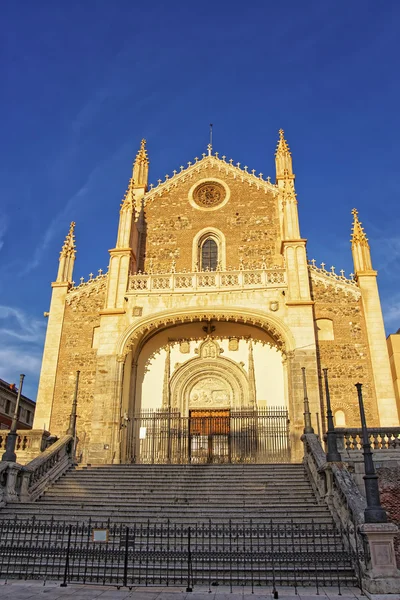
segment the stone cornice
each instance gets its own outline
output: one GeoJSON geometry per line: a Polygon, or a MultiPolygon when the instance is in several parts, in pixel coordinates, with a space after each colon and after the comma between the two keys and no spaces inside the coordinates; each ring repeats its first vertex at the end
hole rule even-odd
{"type": "Polygon", "coordinates": [[[309,264],[308,267],[311,278],[313,281],[322,283],[324,286],[330,285],[342,290],[346,293],[350,292],[354,294],[357,298],[360,297],[361,293],[357,285],[357,282],[353,279],[348,279],[343,275],[337,275],[335,272],[329,271],[319,268],[312,264],[309,264]]]}
{"type": "Polygon", "coordinates": [[[246,166],[244,169],[240,168],[240,163],[234,165],[232,160],[226,162],[224,156],[221,160],[216,152],[216,155],[204,156],[201,160],[197,159],[194,163],[189,162],[187,168],[182,167],[180,172],[174,171],[172,177],[166,176],[166,181],[159,180],[159,184],[155,188],[151,189],[145,194],[144,199],[145,204],[149,201],[169,190],[189,178],[190,179],[196,174],[209,167],[217,167],[220,172],[224,172],[228,175],[232,175],[233,177],[265,191],[265,193],[270,192],[277,194],[279,193],[278,187],[268,181],[262,179],[262,172],[256,177],[255,170],[249,173],[246,166]]]}

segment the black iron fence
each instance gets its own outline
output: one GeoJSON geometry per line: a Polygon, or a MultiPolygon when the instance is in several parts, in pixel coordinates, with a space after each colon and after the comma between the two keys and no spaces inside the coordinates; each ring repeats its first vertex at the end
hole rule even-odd
{"type": "Polygon", "coordinates": [[[288,410],[280,408],[252,409],[235,410],[226,409],[218,410],[191,410],[188,417],[181,416],[179,411],[155,410],[143,411],[133,418],[133,435],[134,461],[139,463],[162,464],[170,463],[174,464],[235,463],[253,463],[290,462],[290,443],[288,410]]]}
{"type": "Polygon", "coordinates": [[[327,586],[337,586],[340,594],[341,585],[361,585],[361,571],[362,553],[351,547],[349,534],[332,524],[310,521],[306,523],[263,521],[213,523],[209,521],[192,524],[141,522],[130,525],[92,522],[82,523],[71,523],[33,520],[0,521],[0,578],[59,580],[65,585],[70,582],[89,583],[127,587],[157,585],[181,585],[190,590],[197,585],[230,585],[271,586],[274,590],[279,586],[327,586]]]}

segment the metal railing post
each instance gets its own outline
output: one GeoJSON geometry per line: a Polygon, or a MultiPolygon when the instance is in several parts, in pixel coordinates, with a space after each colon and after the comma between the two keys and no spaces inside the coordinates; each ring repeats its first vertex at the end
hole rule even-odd
{"type": "Polygon", "coordinates": [[[17,435],[18,415],[21,395],[22,391],[23,383],[25,375],[21,373],[20,377],[20,381],[15,408],[11,425],[10,430],[7,437],[6,445],[6,449],[2,457],[2,461],[16,462],[16,455],[15,451],[17,438],[18,434],[17,435]]]}
{"type": "Polygon", "coordinates": [[[304,425],[305,423],[304,432],[305,434],[314,433],[314,430],[311,423],[311,416],[309,406],[309,402],[307,393],[306,376],[305,371],[306,371],[305,367],[302,367],[303,388],[304,394],[304,425]]]}
{"type": "Polygon", "coordinates": [[[331,408],[330,396],[328,380],[328,369],[324,367],[323,371],[325,383],[325,388],[327,407],[327,444],[328,450],[326,456],[326,460],[329,462],[341,462],[341,456],[338,451],[336,434],[334,425],[333,416],[331,408]]]}
{"type": "Polygon", "coordinates": [[[387,522],[387,512],[381,507],[378,479],[374,466],[371,447],[369,441],[362,394],[362,384],[358,383],[354,385],[357,389],[362,429],[363,443],[363,450],[365,473],[364,478],[367,506],[364,513],[366,523],[383,523],[387,522]]]}

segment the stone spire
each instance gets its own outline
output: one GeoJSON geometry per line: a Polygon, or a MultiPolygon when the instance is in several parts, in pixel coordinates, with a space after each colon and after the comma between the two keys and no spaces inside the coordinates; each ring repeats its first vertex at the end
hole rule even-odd
{"type": "Polygon", "coordinates": [[[164,371],[163,390],[163,394],[162,405],[163,409],[170,409],[170,347],[169,343],[166,352],[165,364],[164,371]]]}
{"type": "Polygon", "coordinates": [[[294,176],[292,166],[292,158],[289,146],[285,138],[283,129],[279,129],[279,138],[277,147],[275,155],[276,171],[276,177],[277,181],[280,179],[294,179],[294,176]]]}
{"type": "Polygon", "coordinates": [[[256,402],[256,395],[255,372],[254,367],[253,348],[252,341],[250,338],[249,343],[248,366],[249,391],[249,405],[254,406],[256,402]]]}
{"type": "Polygon", "coordinates": [[[149,160],[146,148],[146,140],[142,139],[140,148],[137,154],[133,167],[133,173],[132,177],[135,183],[135,187],[143,187],[147,192],[148,180],[149,160]]]}
{"type": "Polygon", "coordinates": [[[71,222],[69,231],[66,237],[60,253],[58,274],[56,282],[66,282],[71,283],[76,253],[75,237],[74,234],[75,222],[71,222]]]}
{"type": "Polygon", "coordinates": [[[366,234],[358,217],[358,212],[355,208],[352,210],[353,220],[353,225],[351,239],[351,243],[354,266],[354,271],[357,276],[360,273],[371,272],[373,269],[371,259],[370,248],[366,234]]]}

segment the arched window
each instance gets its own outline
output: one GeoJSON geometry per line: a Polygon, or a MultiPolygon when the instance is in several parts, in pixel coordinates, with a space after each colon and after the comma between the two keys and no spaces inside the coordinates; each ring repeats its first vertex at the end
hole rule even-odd
{"type": "Polygon", "coordinates": [[[209,237],[202,242],[201,248],[201,270],[203,271],[208,270],[213,271],[217,270],[218,262],[218,246],[216,242],[213,238],[209,237]]]}
{"type": "Polygon", "coordinates": [[[320,318],[315,321],[317,336],[318,340],[323,341],[330,340],[334,340],[334,336],[333,323],[331,319],[324,318],[320,318]]]}
{"type": "Polygon", "coordinates": [[[340,410],[337,410],[334,415],[335,419],[335,426],[338,427],[345,427],[346,425],[346,419],[344,411],[340,410]]]}

